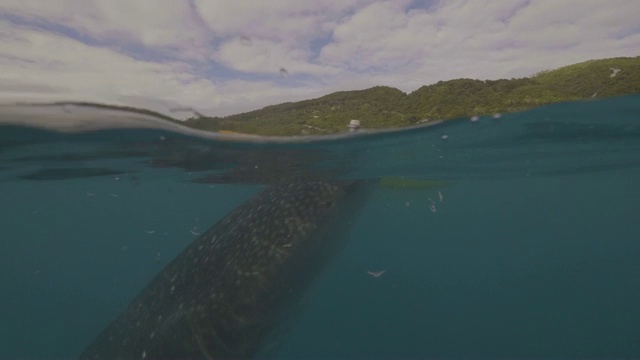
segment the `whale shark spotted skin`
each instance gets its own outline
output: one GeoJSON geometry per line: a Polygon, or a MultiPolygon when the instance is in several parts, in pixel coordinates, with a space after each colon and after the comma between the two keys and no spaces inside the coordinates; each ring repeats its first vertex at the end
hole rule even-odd
{"type": "Polygon", "coordinates": [[[374,180],[331,180],[294,182],[270,186],[245,202],[196,239],[159,273],[80,355],[81,359],[189,359],[245,358],[255,356],[264,340],[277,323],[282,313],[292,306],[329,259],[342,245],[358,210],[363,207],[373,187],[374,180]]]}

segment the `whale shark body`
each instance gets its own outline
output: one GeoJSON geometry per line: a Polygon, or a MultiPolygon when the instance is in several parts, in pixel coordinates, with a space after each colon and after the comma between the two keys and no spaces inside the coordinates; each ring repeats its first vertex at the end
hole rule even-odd
{"type": "Polygon", "coordinates": [[[296,303],[325,264],[341,247],[358,210],[363,207],[373,187],[374,180],[331,180],[327,181],[302,181],[276,185],[267,188],[244,203],[202,234],[159,273],[80,355],[80,359],[192,359],[247,358],[257,355],[261,348],[270,346],[265,343],[284,316],[296,303]]]}

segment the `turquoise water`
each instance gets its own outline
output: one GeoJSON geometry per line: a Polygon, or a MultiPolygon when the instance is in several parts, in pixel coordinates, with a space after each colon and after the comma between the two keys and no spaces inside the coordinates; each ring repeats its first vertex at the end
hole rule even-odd
{"type": "Polygon", "coordinates": [[[476,122],[462,119],[420,129],[299,143],[228,142],[163,130],[119,129],[73,133],[60,133],[12,125],[0,126],[0,290],[0,358],[72,358],[78,355],[168,261],[215,222],[268,184],[302,176],[314,177],[423,179],[447,182],[418,188],[380,187],[355,222],[347,246],[334,257],[305,300],[290,335],[277,354],[281,358],[390,358],[467,356],[560,357],[640,357],[640,220],[640,95],[602,100],[552,105],[496,118],[482,117],[476,122]],[[387,270],[376,279],[366,272],[387,270]]]}

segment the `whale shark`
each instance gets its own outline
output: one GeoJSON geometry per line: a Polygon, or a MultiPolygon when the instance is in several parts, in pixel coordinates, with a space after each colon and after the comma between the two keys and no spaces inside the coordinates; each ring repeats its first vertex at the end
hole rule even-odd
{"type": "Polygon", "coordinates": [[[270,347],[268,343],[280,329],[290,309],[295,307],[330,259],[338,252],[348,238],[348,232],[377,184],[376,180],[335,180],[295,181],[269,186],[239,206],[198,237],[157,274],[113,321],[107,325],[80,355],[80,359],[183,359],[251,358],[261,353],[260,349],[270,347]]]}

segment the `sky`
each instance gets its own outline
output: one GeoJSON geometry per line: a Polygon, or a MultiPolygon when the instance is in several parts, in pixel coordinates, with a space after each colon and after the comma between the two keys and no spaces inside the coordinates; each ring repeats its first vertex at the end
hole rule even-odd
{"type": "Polygon", "coordinates": [[[147,108],[179,118],[191,116],[191,112],[174,111],[178,108],[191,108],[205,115],[220,116],[254,110],[269,105],[318,97],[335,91],[363,89],[378,85],[392,86],[408,93],[424,85],[457,78],[494,79],[530,76],[534,73],[592,59],[640,55],[640,0],[404,0],[383,1],[367,0],[63,0],[0,0],[0,101],[90,101],[147,108]]]}

